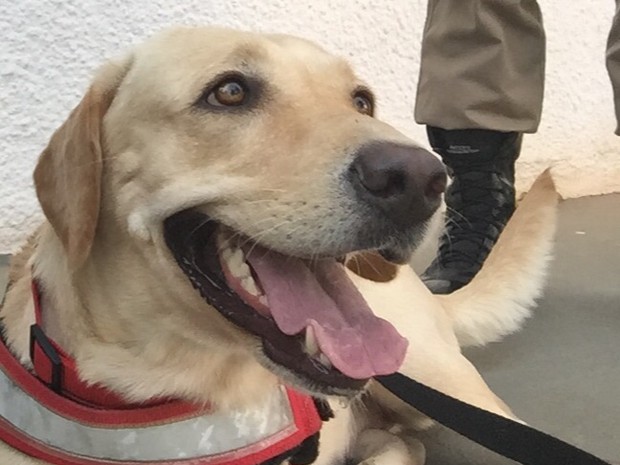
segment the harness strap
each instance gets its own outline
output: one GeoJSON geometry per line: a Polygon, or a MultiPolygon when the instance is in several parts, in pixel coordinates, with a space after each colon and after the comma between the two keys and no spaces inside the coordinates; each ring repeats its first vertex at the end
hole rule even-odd
{"type": "Polygon", "coordinates": [[[530,427],[463,402],[420,383],[400,373],[376,377],[377,381],[396,396],[419,411],[450,429],[496,453],[525,465],[612,465],[593,455],[550,435],[530,427]]]}
{"type": "Polygon", "coordinates": [[[60,465],[274,465],[289,461],[296,465],[306,465],[314,461],[318,453],[318,433],[326,416],[321,401],[317,403],[309,396],[281,386],[260,406],[251,411],[219,412],[208,405],[194,404],[172,399],[159,399],[147,404],[132,405],[102,386],[88,384],[80,379],[75,361],[62,348],[46,335],[41,326],[42,317],[41,298],[37,284],[33,281],[32,288],[35,311],[35,324],[31,326],[30,354],[34,370],[27,370],[11,352],[2,336],[2,322],[0,322],[0,440],[27,455],[60,465]]]}
{"type": "Polygon", "coordinates": [[[126,409],[142,408],[146,406],[154,406],[167,403],[170,399],[157,399],[137,405],[128,402],[108,389],[97,384],[90,384],[85,382],[80,378],[75,361],[53,340],[47,337],[42,328],[42,312],[41,295],[38,282],[33,279],[31,286],[34,308],[35,324],[31,326],[30,343],[30,356],[34,371],[39,379],[44,382],[55,392],[83,404],[102,408],[119,410],[126,409]]]}

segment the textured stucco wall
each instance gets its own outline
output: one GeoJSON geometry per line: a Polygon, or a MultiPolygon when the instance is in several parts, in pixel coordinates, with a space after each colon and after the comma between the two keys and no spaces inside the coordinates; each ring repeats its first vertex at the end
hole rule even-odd
{"type": "MultiPolygon", "coordinates": [[[[219,24],[244,28],[296,33],[318,41],[333,51],[350,58],[358,70],[375,88],[380,98],[381,116],[425,144],[424,129],[413,124],[412,113],[419,61],[418,54],[426,6],[425,0],[340,0],[231,0],[225,1],[185,0],[130,1],[110,0],[0,0],[0,253],[10,251],[36,223],[39,217],[31,182],[31,174],[36,158],[54,129],[61,123],[87,86],[90,75],[99,63],[162,27],[174,24],[219,24]]],[[[562,193],[567,196],[588,195],[620,190],[620,140],[613,136],[611,92],[604,69],[604,46],[613,8],[613,0],[540,0],[546,18],[548,37],[548,75],[544,119],[539,133],[528,138],[519,166],[519,185],[527,185],[536,173],[550,163],[554,163],[562,193]]]]}

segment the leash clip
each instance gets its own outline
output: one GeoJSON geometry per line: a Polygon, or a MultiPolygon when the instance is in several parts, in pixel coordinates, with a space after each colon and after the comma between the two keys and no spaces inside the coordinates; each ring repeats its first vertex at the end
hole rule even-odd
{"type": "Polygon", "coordinates": [[[54,391],[59,394],[62,392],[62,382],[63,368],[62,361],[58,352],[53,345],[42,329],[37,323],[30,326],[30,356],[36,375],[54,391]],[[36,346],[38,346],[49,362],[51,372],[49,382],[42,377],[42,374],[37,372],[35,360],[36,346]]]}

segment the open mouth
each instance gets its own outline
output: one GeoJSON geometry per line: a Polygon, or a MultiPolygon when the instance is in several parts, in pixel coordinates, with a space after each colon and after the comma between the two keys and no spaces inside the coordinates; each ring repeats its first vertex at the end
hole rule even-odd
{"type": "Polygon", "coordinates": [[[312,261],[282,254],[241,238],[231,230],[195,210],[185,210],[166,219],[164,225],[164,238],[179,266],[206,302],[237,326],[259,338],[267,368],[285,368],[277,373],[287,381],[313,391],[327,394],[352,395],[362,389],[371,377],[397,372],[404,359],[407,342],[389,322],[375,316],[357,289],[347,276],[344,266],[335,258],[319,258],[312,261]]]}

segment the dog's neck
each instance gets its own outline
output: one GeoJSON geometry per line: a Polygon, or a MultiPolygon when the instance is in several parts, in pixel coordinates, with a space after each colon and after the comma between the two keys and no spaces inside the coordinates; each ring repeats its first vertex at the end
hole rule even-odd
{"type": "MultiPolygon", "coordinates": [[[[114,245],[100,242],[95,244],[88,262],[78,273],[71,273],[67,267],[63,248],[50,226],[46,225],[41,232],[32,264],[34,278],[38,280],[42,291],[43,323],[45,332],[76,359],[81,376],[87,381],[98,382],[133,401],[146,401],[153,398],[170,397],[199,402],[209,402],[219,408],[247,406],[263,401],[277,384],[277,378],[257,363],[247,348],[247,340],[204,303],[188,284],[174,274],[157,273],[156,258],[140,252],[131,244],[114,239],[114,245]]],[[[28,333],[34,314],[31,302],[24,307],[24,315],[7,328],[8,339],[14,351],[26,362],[28,351],[28,333]]]]}

